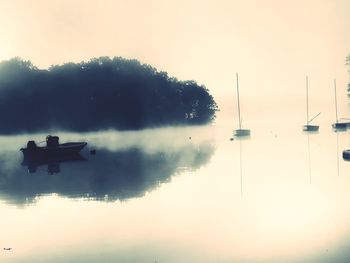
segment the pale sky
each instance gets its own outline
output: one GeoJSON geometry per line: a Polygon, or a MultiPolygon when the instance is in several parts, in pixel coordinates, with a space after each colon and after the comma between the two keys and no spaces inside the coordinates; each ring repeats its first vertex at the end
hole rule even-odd
{"type": "Polygon", "coordinates": [[[138,59],[183,80],[192,79],[205,86],[216,96],[229,95],[223,100],[233,100],[235,84],[235,72],[239,72],[242,97],[245,110],[258,111],[257,103],[264,97],[277,101],[284,100],[291,96],[300,98],[300,104],[305,102],[305,75],[309,75],[311,99],[322,100],[332,96],[331,85],[333,79],[337,77],[339,92],[344,94],[349,75],[344,64],[346,55],[350,54],[350,1],[344,0],[205,0],[170,1],[162,0],[103,0],[98,1],[74,0],[0,0],[0,60],[18,56],[30,60],[40,68],[46,68],[53,64],[58,64],[70,61],[77,62],[100,56],[119,56],[138,59]]]}

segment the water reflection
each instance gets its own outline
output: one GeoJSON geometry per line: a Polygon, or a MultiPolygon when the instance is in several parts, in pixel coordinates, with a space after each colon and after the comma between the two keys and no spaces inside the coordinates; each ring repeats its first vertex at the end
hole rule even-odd
{"type": "Polygon", "coordinates": [[[240,137],[239,142],[239,162],[240,176],[240,180],[241,196],[243,196],[243,141],[246,141],[250,139],[250,136],[245,136],[247,137],[240,137]]]}
{"type": "Polygon", "coordinates": [[[339,135],[340,134],[336,133],[336,153],[337,169],[337,174],[339,177],[339,135]]]}
{"type": "Polygon", "coordinates": [[[241,197],[243,194],[243,175],[242,170],[243,172],[242,165],[242,141],[239,141],[240,145],[240,176],[241,192],[241,197]]]}
{"type": "Polygon", "coordinates": [[[37,172],[38,168],[42,166],[47,166],[47,172],[52,175],[60,172],[60,164],[66,162],[86,161],[86,158],[82,156],[82,155],[78,153],[73,153],[75,154],[69,154],[64,156],[54,157],[42,157],[38,159],[31,159],[25,158],[22,163],[23,166],[26,166],[29,173],[33,173],[37,172]]]}
{"type": "Polygon", "coordinates": [[[214,145],[209,142],[192,143],[192,141],[175,148],[163,148],[150,152],[140,147],[125,148],[114,150],[103,148],[96,148],[96,155],[90,155],[87,149],[79,155],[53,160],[42,160],[38,162],[23,162],[21,167],[17,152],[10,152],[0,155],[1,166],[0,171],[0,199],[5,200],[9,203],[21,204],[33,202],[38,196],[54,194],[71,198],[86,198],[96,200],[122,200],[142,196],[164,182],[168,182],[174,174],[184,170],[193,170],[197,169],[209,161],[214,151],[214,145]]]}
{"type": "Polygon", "coordinates": [[[311,135],[307,134],[307,138],[308,154],[308,165],[309,181],[311,185],[312,176],[311,178],[311,159],[310,144],[310,136],[311,135]]]}
{"type": "MultiPolygon", "coordinates": [[[[12,148],[13,141],[6,146],[0,136],[0,144],[8,153],[0,156],[0,193],[1,199],[15,199],[19,204],[24,203],[26,197],[34,199],[38,195],[56,193],[60,195],[41,198],[34,204],[21,209],[6,204],[0,205],[2,218],[1,238],[5,247],[12,247],[13,251],[0,253],[0,262],[59,262],[66,260],[77,262],[201,262],[280,262],[282,258],[289,262],[335,262],[344,247],[349,246],[349,232],[350,164],[343,161],[339,162],[340,177],[336,176],[336,135],[329,129],[323,129],[318,136],[305,136],[296,124],[295,130],[274,130],[269,133],[264,129],[254,129],[256,135],[249,141],[229,141],[229,128],[210,132],[192,131],[188,133],[178,130],[171,135],[168,131],[159,134],[154,131],[140,136],[135,133],[103,136],[98,134],[81,139],[70,134],[60,136],[74,140],[83,139],[89,142],[89,147],[82,154],[88,161],[60,162],[60,172],[53,175],[47,174],[47,165],[39,166],[35,173],[28,173],[26,167],[20,166],[22,155],[12,148]],[[145,196],[122,202],[85,202],[81,197],[103,200],[122,200],[143,195],[160,184],[170,181],[145,196]],[[215,155],[211,143],[197,137],[215,134],[215,155]],[[184,169],[193,169],[194,173],[179,173],[184,169]],[[90,148],[96,148],[96,155],[89,155],[90,148]],[[309,168],[312,173],[312,184],[309,183],[309,168]]],[[[339,150],[347,149],[348,134],[339,133],[339,150]]],[[[17,138],[16,141],[26,142],[27,138],[17,138]]]]}
{"type": "Polygon", "coordinates": [[[308,170],[309,182],[311,185],[312,181],[312,175],[311,154],[311,150],[310,141],[312,140],[312,136],[320,134],[319,133],[319,131],[307,131],[309,132],[304,132],[307,136],[307,146],[308,164],[308,170]]]}

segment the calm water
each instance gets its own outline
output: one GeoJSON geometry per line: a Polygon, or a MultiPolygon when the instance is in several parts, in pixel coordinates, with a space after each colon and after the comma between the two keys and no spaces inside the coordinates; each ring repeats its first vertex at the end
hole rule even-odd
{"type": "Polygon", "coordinates": [[[39,165],[34,173],[28,173],[28,167],[21,165],[22,157],[19,150],[30,137],[41,142],[45,134],[0,137],[1,152],[0,181],[0,262],[193,262],[348,262],[350,239],[350,164],[342,159],[342,150],[350,148],[349,133],[333,133],[329,125],[322,125],[318,134],[303,134],[300,125],[286,125],[273,129],[261,123],[253,127],[251,139],[230,141],[232,126],[221,126],[149,130],[138,132],[107,132],[84,134],[57,133],[62,141],[86,140],[89,144],[82,154],[86,160],[39,165]],[[98,150],[96,155],[88,154],[91,148],[98,150]],[[11,247],[10,252],[1,248],[11,247]]]}

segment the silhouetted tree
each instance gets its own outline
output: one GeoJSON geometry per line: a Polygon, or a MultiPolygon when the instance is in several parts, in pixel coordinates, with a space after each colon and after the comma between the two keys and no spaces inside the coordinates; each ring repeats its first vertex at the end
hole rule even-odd
{"type": "Polygon", "coordinates": [[[165,72],[160,72],[150,65],[142,64],[136,60],[131,60],[118,57],[101,57],[92,59],[88,62],[72,63],[51,66],[48,70],[39,70],[30,61],[26,61],[16,58],[0,63],[0,133],[10,133],[24,131],[30,132],[47,130],[53,128],[76,131],[86,131],[112,128],[121,130],[130,129],[138,129],[166,125],[186,125],[203,124],[211,122],[215,119],[215,113],[218,109],[214,100],[205,87],[198,84],[194,81],[179,81],[175,78],[171,77],[165,72]]]}

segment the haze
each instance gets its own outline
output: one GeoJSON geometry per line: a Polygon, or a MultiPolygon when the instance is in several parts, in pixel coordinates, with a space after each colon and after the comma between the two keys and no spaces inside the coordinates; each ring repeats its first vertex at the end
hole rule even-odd
{"type": "Polygon", "coordinates": [[[293,95],[304,96],[304,78],[307,73],[310,77],[310,86],[328,96],[328,92],[333,78],[337,78],[339,87],[345,88],[348,81],[348,75],[344,64],[345,58],[350,52],[350,21],[348,14],[350,4],[347,0],[300,1],[255,0],[215,1],[162,1],[158,0],[138,1],[79,1],[59,0],[11,1],[1,0],[0,8],[0,60],[8,59],[15,56],[30,60],[40,68],[46,68],[53,64],[59,64],[70,61],[77,62],[100,56],[119,56],[138,59],[144,63],[148,63],[180,79],[193,79],[206,86],[221,101],[221,106],[232,103],[234,88],[234,73],[239,71],[242,88],[242,96],[245,100],[244,108],[254,112],[260,108],[261,97],[267,94],[276,100],[282,100],[293,95]],[[230,96],[224,100],[222,94],[230,96]]]}

